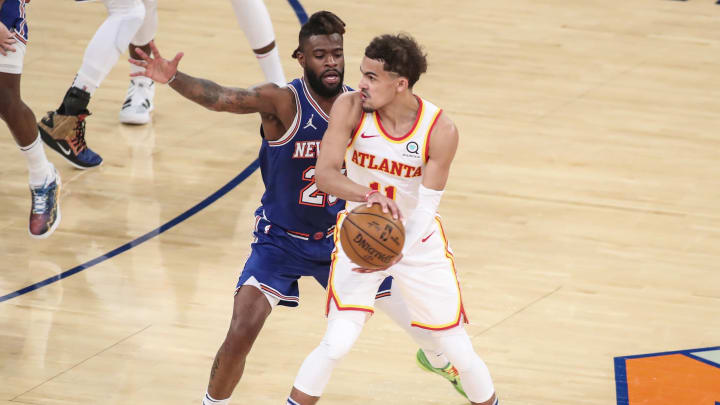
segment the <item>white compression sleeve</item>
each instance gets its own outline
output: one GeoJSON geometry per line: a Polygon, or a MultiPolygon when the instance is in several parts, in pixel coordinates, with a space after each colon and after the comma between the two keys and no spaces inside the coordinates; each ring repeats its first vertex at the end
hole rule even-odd
{"type": "Polygon", "coordinates": [[[98,87],[116,63],[120,55],[127,49],[131,39],[135,34],[142,23],[145,13],[143,3],[139,0],[104,0],[108,13],[108,17],[98,29],[85,50],[82,64],[77,75],[94,86],[98,87]]]}
{"type": "Polygon", "coordinates": [[[476,354],[473,348],[469,337],[462,326],[460,326],[445,331],[433,332],[433,337],[436,341],[438,346],[445,354],[458,371],[464,391],[472,402],[479,403],[488,401],[492,396],[494,392],[494,386],[488,368],[481,358],[476,354]]]}
{"type": "Polygon", "coordinates": [[[333,308],[329,317],[327,331],[321,343],[305,359],[294,382],[294,387],[306,394],[317,397],[321,396],[335,366],[350,350],[361,333],[366,317],[364,313],[357,311],[339,311],[333,308]]]}
{"type": "Polygon", "coordinates": [[[137,46],[143,46],[148,44],[152,40],[153,40],[157,32],[158,23],[157,2],[159,0],[143,0],[145,8],[145,16],[141,25],[132,39],[130,44],[137,46]]]}
{"type": "Polygon", "coordinates": [[[245,34],[252,49],[259,49],[265,47],[275,40],[274,32],[270,16],[266,7],[262,0],[231,0],[232,5],[238,22],[241,28],[245,34]]]}
{"type": "Polygon", "coordinates": [[[419,188],[418,204],[413,212],[405,224],[405,242],[403,250],[403,255],[414,246],[419,241],[435,218],[444,190],[434,190],[425,187],[421,184],[419,188]]]}
{"type": "Polygon", "coordinates": [[[255,52],[256,57],[267,81],[282,86],[287,83],[282,66],[277,45],[261,54],[256,51],[266,47],[275,41],[275,36],[270,16],[266,7],[262,0],[232,0],[231,2],[236,15],[237,20],[247,39],[251,47],[255,52]]]}

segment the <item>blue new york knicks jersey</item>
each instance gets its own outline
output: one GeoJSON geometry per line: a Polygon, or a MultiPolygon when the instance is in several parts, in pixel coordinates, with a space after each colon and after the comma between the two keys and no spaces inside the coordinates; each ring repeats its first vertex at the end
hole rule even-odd
{"type": "MultiPolygon", "coordinates": [[[[263,140],[260,152],[261,171],[266,190],[262,198],[262,209],[267,220],[294,236],[303,239],[318,239],[331,236],[329,231],[335,225],[337,213],[344,208],[344,201],[320,191],[315,184],[315,166],[321,141],[328,124],[328,117],[311,95],[303,79],[296,79],[288,84],[288,88],[293,91],[297,106],[297,114],[290,128],[280,139],[273,141],[263,140]]],[[[344,86],[343,91],[350,90],[344,86]]]]}
{"type": "MultiPolygon", "coordinates": [[[[344,208],[345,202],[318,190],[314,180],[315,168],[320,143],[328,125],[328,118],[310,94],[303,79],[296,79],[287,85],[296,99],[297,113],[290,128],[280,139],[273,141],[263,139],[260,151],[261,173],[266,190],[262,198],[262,205],[257,209],[250,255],[236,285],[236,289],[248,283],[256,286],[267,295],[277,298],[280,305],[297,306],[299,301],[299,287],[297,281],[300,277],[309,276],[315,278],[322,287],[327,288],[331,253],[334,247],[333,234],[337,213],[344,208]]],[[[390,296],[391,280],[389,276],[379,288],[377,298],[390,296]]],[[[351,90],[343,86],[344,91],[351,90]]]]}
{"type": "Polygon", "coordinates": [[[27,25],[25,7],[29,0],[6,0],[0,9],[0,20],[9,30],[15,34],[15,39],[22,43],[27,43],[28,37],[28,27],[27,25]]]}

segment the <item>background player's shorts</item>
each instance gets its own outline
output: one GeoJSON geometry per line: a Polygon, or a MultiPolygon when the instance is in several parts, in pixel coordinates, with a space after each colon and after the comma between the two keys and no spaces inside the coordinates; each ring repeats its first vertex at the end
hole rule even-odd
{"type": "MultiPolygon", "coordinates": [[[[303,240],[291,237],[283,230],[262,217],[259,209],[256,218],[256,226],[254,232],[255,240],[251,246],[251,253],[238,280],[235,291],[244,285],[252,285],[258,288],[267,296],[270,303],[294,307],[299,304],[299,290],[297,280],[302,276],[310,276],[316,279],[323,288],[327,287],[330,264],[330,256],[334,246],[333,237],[323,238],[319,240],[303,240]]],[[[380,282],[380,289],[376,286],[372,299],[390,295],[391,278],[380,282]]]]}
{"type": "Polygon", "coordinates": [[[8,52],[7,56],[0,54],[0,73],[20,74],[22,73],[24,56],[26,51],[26,47],[23,43],[17,42],[13,45],[17,51],[13,52],[8,52]]]}
{"type": "Polygon", "coordinates": [[[446,239],[439,217],[436,217],[434,222],[420,243],[407,253],[400,262],[385,271],[370,273],[356,273],[351,270],[359,266],[351,262],[342,250],[338,240],[339,248],[334,254],[328,290],[328,312],[333,304],[340,310],[355,310],[373,312],[374,292],[385,276],[393,276],[393,282],[401,291],[411,316],[412,326],[433,330],[441,330],[453,328],[463,321],[467,322],[462,302],[460,289],[456,274],[453,256],[446,239]]]}
{"type": "Polygon", "coordinates": [[[0,72],[15,74],[21,74],[22,70],[24,57],[26,50],[26,46],[28,39],[28,29],[25,11],[25,2],[22,0],[6,0],[0,9],[0,21],[7,27],[9,31],[14,33],[16,42],[13,46],[16,48],[16,52],[9,52],[7,56],[0,55],[0,72]]]}

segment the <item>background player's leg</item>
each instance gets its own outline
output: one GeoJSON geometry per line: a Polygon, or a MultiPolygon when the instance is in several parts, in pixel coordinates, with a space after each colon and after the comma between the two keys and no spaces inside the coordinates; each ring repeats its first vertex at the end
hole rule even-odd
{"type": "Polygon", "coordinates": [[[496,401],[493,383],[487,366],[475,352],[472,346],[470,339],[462,325],[445,331],[433,331],[432,336],[439,348],[445,353],[448,358],[457,369],[465,391],[472,404],[485,405],[495,405],[496,401]]]}
{"type": "MultiPolygon", "coordinates": [[[[150,122],[150,113],[154,108],[154,102],[153,102],[155,90],[154,82],[150,79],[143,76],[131,78],[127,94],[119,114],[119,118],[120,122],[128,124],[145,124],[150,122]]],[[[148,55],[152,54],[149,44],[154,38],[157,32],[158,23],[157,4],[157,0],[143,0],[145,8],[145,16],[142,24],[128,46],[130,58],[138,60],[141,59],[134,49],[139,47],[148,55]]],[[[130,72],[133,73],[145,70],[137,65],[130,64],[130,72]]]]}
{"type": "Polygon", "coordinates": [[[244,285],[238,291],[234,299],[234,308],[231,323],[225,339],[217,353],[211,371],[206,395],[203,401],[203,405],[222,405],[227,404],[234,389],[242,376],[247,356],[265,321],[271,312],[272,308],[266,297],[259,289],[252,286],[244,285]]]}
{"type": "MultiPolygon", "coordinates": [[[[29,228],[30,235],[39,238],[48,237],[56,228],[60,222],[59,201],[59,176],[52,165],[47,159],[42,142],[40,142],[35,122],[35,116],[27,105],[22,101],[20,93],[20,85],[21,75],[8,73],[0,72],[0,116],[6,123],[27,161],[32,201],[29,228]]],[[[24,52],[24,46],[17,44],[18,52],[24,52]]],[[[18,55],[12,55],[17,59],[22,60],[18,55]]]]}
{"type": "Polygon", "coordinates": [[[59,108],[48,113],[38,124],[43,141],[77,168],[85,169],[98,166],[102,163],[102,158],[87,147],[85,140],[85,119],[90,113],[87,109],[91,96],[110,71],[126,48],[142,23],[145,12],[141,0],[103,0],[108,12],[108,17],[98,29],[86,48],[82,63],[71,87],[67,92],[59,108]]]}
{"type": "Polygon", "coordinates": [[[329,380],[333,369],[337,364],[350,350],[359,336],[368,316],[366,312],[352,310],[340,311],[332,304],[328,318],[328,325],[327,330],[320,344],[305,359],[299,371],[287,403],[289,404],[312,405],[317,402],[329,380]]]}
{"type": "Polygon", "coordinates": [[[261,68],[267,81],[275,83],[282,87],[287,83],[279,56],[279,52],[275,42],[275,36],[270,16],[266,7],[262,0],[231,0],[232,5],[236,15],[237,20],[257,58],[261,68]]]}

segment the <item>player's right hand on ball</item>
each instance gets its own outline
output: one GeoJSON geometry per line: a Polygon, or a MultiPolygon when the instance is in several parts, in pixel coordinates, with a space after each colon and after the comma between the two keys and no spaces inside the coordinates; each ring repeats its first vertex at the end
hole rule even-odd
{"type": "Polygon", "coordinates": [[[149,43],[152,53],[152,58],[139,48],[135,48],[136,52],[143,60],[128,59],[131,64],[145,68],[145,71],[141,72],[131,73],[130,77],[144,76],[160,83],[166,83],[177,73],[177,69],[179,62],[184,55],[181,51],[171,60],[163,59],[153,40],[149,43]]]}
{"type": "Polygon", "coordinates": [[[378,192],[373,193],[369,194],[366,203],[367,207],[371,207],[374,203],[380,204],[384,213],[390,212],[395,220],[403,221],[404,218],[400,210],[395,201],[385,196],[378,192]]]}

